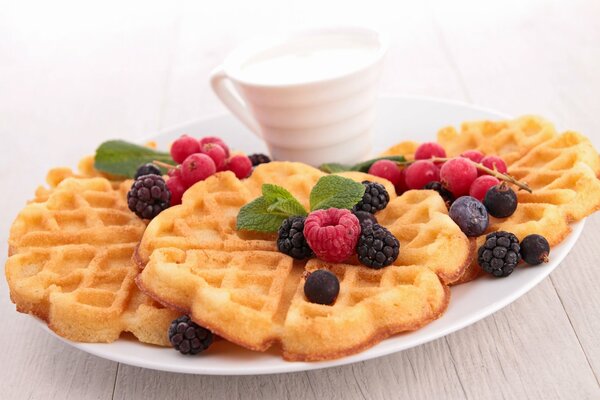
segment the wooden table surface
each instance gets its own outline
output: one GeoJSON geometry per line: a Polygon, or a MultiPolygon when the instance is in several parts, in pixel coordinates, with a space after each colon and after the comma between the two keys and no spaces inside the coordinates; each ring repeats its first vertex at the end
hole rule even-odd
{"type": "MultiPolygon", "coordinates": [[[[0,185],[3,189],[0,240],[6,244],[10,222],[52,165],[74,165],[80,156],[91,152],[104,139],[119,137],[135,141],[172,125],[224,110],[207,85],[208,74],[240,40],[249,35],[305,23],[367,23],[389,32],[393,42],[382,81],[384,93],[424,95],[461,100],[512,114],[535,113],[554,121],[559,129],[573,129],[588,135],[600,149],[600,1],[436,1],[399,3],[380,0],[365,2],[300,0],[222,1],[206,4],[200,2],[122,3],[73,4],[13,2],[0,4],[0,185]]],[[[235,377],[188,376],[153,371],[110,362],[73,349],[42,331],[29,317],[16,313],[3,279],[0,285],[0,315],[4,324],[0,334],[0,399],[26,399],[301,398],[437,398],[489,398],[600,399],[600,276],[598,272],[600,215],[589,218],[582,236],[560,267],[539,285],[505,309],[465,329],[425,345],[379,359],[326,370],[278,375],[235,377]]]]}

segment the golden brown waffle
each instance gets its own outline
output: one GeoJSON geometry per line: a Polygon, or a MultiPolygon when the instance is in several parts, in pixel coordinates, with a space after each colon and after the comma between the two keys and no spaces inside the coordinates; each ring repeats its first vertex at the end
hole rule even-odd
{"type": "Polygon", "coordinates": [[[145,223],[127,209],[126,194],[131,181],[123,182],[116,190],[106,178],[65,178],[73,173],[58,174],[64,169],[52,170],[48,176],[56,178],[54,187],[39,195],[21,211],[12,226],[9,239],[9,256],[5,270],[12,300],[20,312],[33,314],[46,321],[51,329],[60,335],[71,340],[89,342],[110,342],[116,340],[123,331],[131,332],[142,342],[168,346],[167,328],[170,322],[177,314],[160,306],[138,290],[133,280],[139,272],[131,257],[145,229],[145,223]]]}
{"type": "Polygon", "coordinates": [[[336,358],[360,351],[395,333],[416,329],[439,317],[447,307],[450,292],[433,271],[438,271],[444,279],[453,279],[461,275],[470,260],[469,242],[447,215],[444,204],[435,192],[427,191],[409,193],[397,198],[389,182],[364,174],[356,173],[344,174],[359,181],[366,179],[380,181],[386,185],[392,199],[385,211],[377,215],[397,234],[401,244],[399,257],[395,264],[377,271],[360,265],[353,259],[347,265],[326,263],[315,259],[301,263],[276,251],[276,235],[236,231],[236,218],[241,207],[260,195],[261,183],[273,183],[286,187],[307,207],[310,190],[323,173],[304,164],[275,162],[257,167],[249,179],[240,182],[231,172],[220,173],[195,185],[185,193],[182,205],[164,211],[150,223],[139,246],[137,258],[144,269],[137,279],[138,287],[167,306],[189,313],[195,321],[228,340],[253,350],[264,351],[274,343],[281,343],[284,358],[291,360],[319,360],[336,358]],[[340,294],[333,307],[306,302],[303,292],[303,271],[327,267],[340,278],[340,294]]]}

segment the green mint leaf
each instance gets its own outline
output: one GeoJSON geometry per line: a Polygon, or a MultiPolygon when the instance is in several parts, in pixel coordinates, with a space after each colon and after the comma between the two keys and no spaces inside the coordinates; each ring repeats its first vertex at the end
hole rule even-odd
{"type": "Polygon", "coordinates": [[[350,179],[335,175],[328,175],[319,179],[319,180],[313,188],[310,194],[310,203],[311,211],[321,209],[333,208],[350,209],[360,201],[364,195],[365,189],[364,185],[360,183],[350,179]]]}
{"type": "Polygon", "coordinates": [[[319,166],[320,170],[326,173],[336,173],[341,172],[353,170],[352,169],[352,168],[354,166],[337,163],[326,163],[319,166]]]}
{"type": "Polygon", "coordinates": [[[299,202],[290,192],[283,187],[271,184],[263,184],[262,189],[263,197],[268,205],[268,211],[274,213],[289,216],[300,215],[306,217],[307,213],[303,206],[299,202]]]}
{"type": "Polygon", "coordinates": [[[369,169],[376,161],[383,160],[388,160],[401,162],[406,161],[405,157],[400,155],[401,156],[389,156],[379,157],[362,162],[353,165],[349,165],[337,163],[329,163],[323,164],[318,168],[322,171],[328,173],[335,173],[347,171],[357,171],[367,173],[369,169]]]}
{"type": "MultiPolygon", "coordinates": [[[[97,170],[126,177],[133,178],[139,166],[143,164],[151,162],[154,160],[161,161],[170,164],[175,164],[169,153],[157,151],[153,149],[121,140],[111,140],[103,143],[97,148],[95,158],[94,166],[97,170]]],[[[166,174],[166,169],[160,169],[166,174]]]]}
{"type": "Polygon", "coordinates": [[[259,197],[241,208],[237,217],[237,230],[247,230],[265,232],[276,232],[287,216],[283,215],[274,214],[268,211],[268,205],[264,198],[265,197],[259,197]]]}

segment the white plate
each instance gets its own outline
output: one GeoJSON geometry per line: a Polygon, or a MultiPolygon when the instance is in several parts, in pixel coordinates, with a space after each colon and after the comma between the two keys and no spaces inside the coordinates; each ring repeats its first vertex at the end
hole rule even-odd
{"type": "MultiPolygon", "coordinates": [[[[81,350],[111,360],[145,368],[183,373],[219,375],[247,375],[281,373],[317,369],[352,363],[387,355],[431,341],[470,325],[511,303],[531,289],[556,268],[572,248],[582,231],[584,224],[582,220],[572,226],[573,231],[561,245],[552,249],[551,261],[543,266],[517,268],[510,277],[503,279],[483,277],[473,282],[451,288],[452,295],[448,310],[441,318],[417,331],[394,336],[359,354],[332,361],[307,363],[284,361],[275,350],[261,353],[252,352],[223,341],[214,344],[207,353],[194,357],[186,357],[173,350],[142,344],[132,339],[124,338],[110,344],[92,344],[72,342],[59,337],[63,341],[81,350]]],[[[460,103],[413,97],[381,97],[378,107],[378,117],[375,129],[375,150],[379,151],[404,139],[433,140],[438,129],[449,124],[457,126],[464,120],[507,118],[504,114],[460,103]]],[[[168,130],[154,138],[163,149],[183,132],[195,136],[217,135],[222,137],[235,148],[249,152],[265,151],[265,147],[258,139],[231,116],[226,115],[190,122],[168,130]]],[[[47,331],[52,333],[43,322],[39,322],[47,331]]]]}

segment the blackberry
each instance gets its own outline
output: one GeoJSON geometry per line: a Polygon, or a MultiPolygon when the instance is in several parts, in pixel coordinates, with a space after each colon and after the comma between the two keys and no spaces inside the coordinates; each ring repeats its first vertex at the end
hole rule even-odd
{"type": "Polygon", "coordinates": [[[330,305],[334,303],[339,293],[340,288],[339,281],[336,275],[327,270],[321,269],[310,273],[306,279],[304,287],[304,292],[306,297],[310,302],[325,305],[330,305]]]}
{"type": "Polygon", "coordinates": [[[444,187],[439,181],[431,181],[424,186],[423,189],[428,190],[433,190],[437,192],[442,198],[446,204],[448,209],[455,199],[451,192],[444,187]]]}
{"type": "Polygon", "coordinates": [[[361,183],[365,186],[365,192],[361,201],[360,201],[354,206],[353,211],[365,211],[373,214],[385,208],[390,200],[388,192],[382,184],[365,180],[361,183]]]}
{"type": "Polygon", "coordinates": [[[193,322],[186,314],[172,321],[168,331],[169,340],[172,346],[181,353],[187,355],[195,355],[207,349],[213,343],[213,333],[193,322]]]}
{"type": "Polygon", "coordinates": [[[353,214],[358,218],[359,222],[361,225],[367,223],[376,223],[378,222],[375,216],[375,215],[365,211],[352,211],[353,214]]]}
{"type": "Polygon", "coordinates": [[[258,166],[258,165],[271,162],[271,159],[267,155],[260,153],[255,153],[257,154],[252,154],[248,156],[251,162],[253,167],[258,166]]]}
{"type": "Polygon", "coordinates": [[[134,182],[127,196],[128,206],[131,211],[135,212],[138,217],[145,219],[152,219],[162,211],[169,207],[171,196],[170,192],[166,185],[164,180],[161,176],[153,174],[139,176],[134,182]]]}
{"type": "Polygon", "coordinates": [[[161,170],[155,165],[151,163],[147,163],[138,167],[138,168],[134,177],[136,179],[143,175],[147,175],[151,174],[158,175],[162,175],[161,170]]]}
{"type": "Polygon", "coordinates": [[[481,268],[486,272],[491,274],[496,277],[505,277],[511,274],[518,263],[520,259],[520,246],[517,237],[511,233],[503,231],[500,231],[487,234],[485,243],[478,249],[478,262],[481,268]]]}
{"type": "Polygon", "coordinates": [[[537,234],[532,234],[527,236],[521,241],[520,248],[520,253],[522,258],[527,264],[534,265],[538,265],[545,262],[548,262],[548,257],[550,250],[549,242],[542,236],[537,234]]]}
{"type": "Polygon", "coordinates": [[[306,218],[301,216],[292,216],[283,221],[278,231],[277,247],[279,251],[296,259],[305,259],[313,256],[313,252],[307,242],[303,232],[306,218]]]}
{"type": "Polygon", "coordinates": [[[494,186],[488,189],[483,200],[483,203],[490,215],[499,218],[505,218],[511,216],[515,211],[517,207],[517,197],[514,191],[503,182],[502,184],[494,186]]]}
{"type": "Polygon", "coordinates": [[[398,257],[400,244],[397,238],[385,228],[376,223],[362,225],[362,230],[358,240],[357,249],[356,249],[359,261],[363,264],[371,268],[378,269],[392,264],[398,257]]]}

